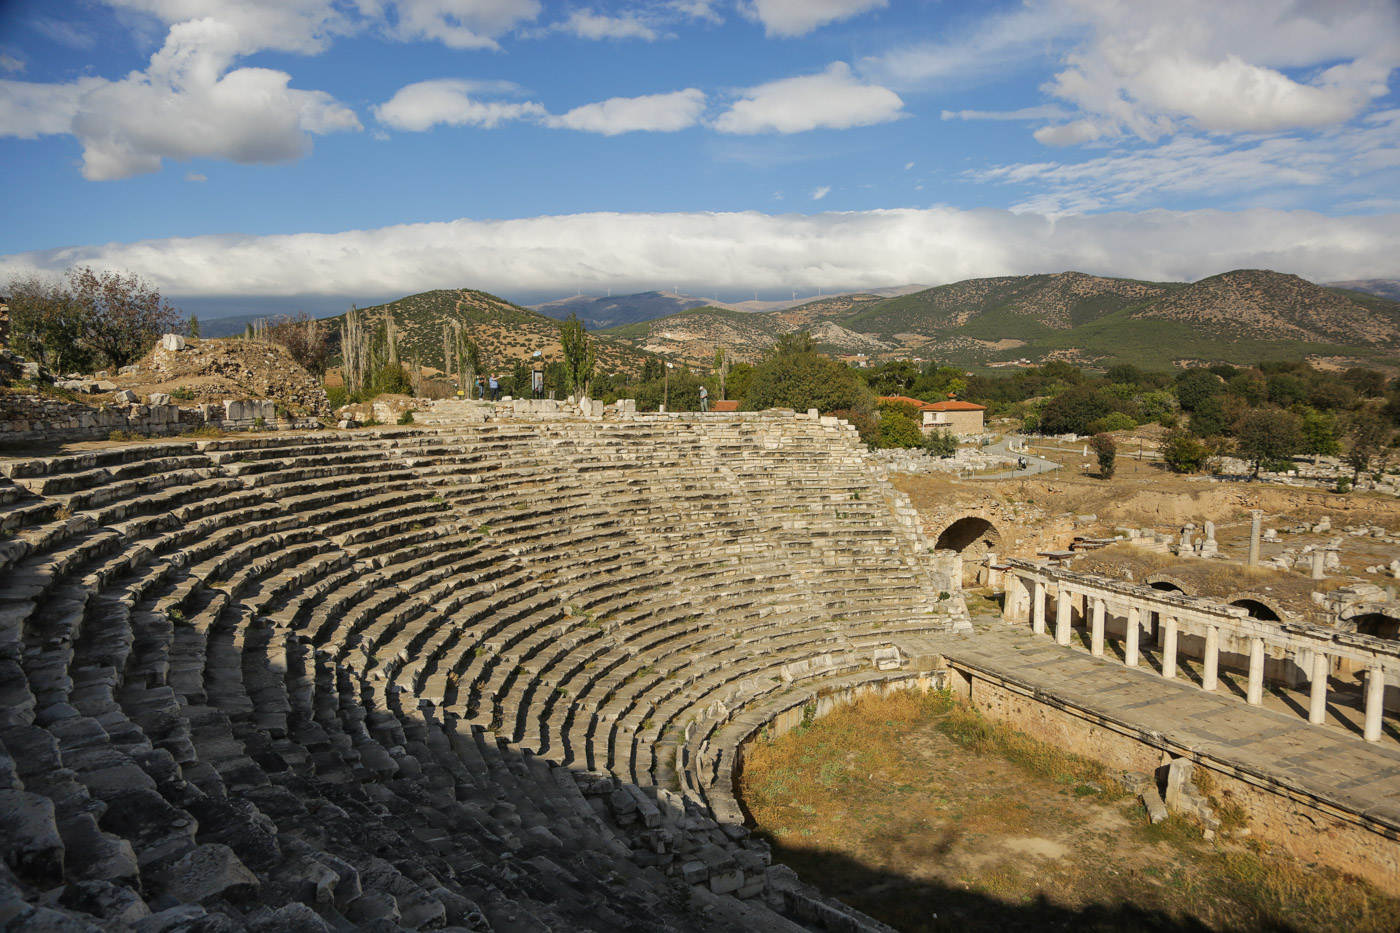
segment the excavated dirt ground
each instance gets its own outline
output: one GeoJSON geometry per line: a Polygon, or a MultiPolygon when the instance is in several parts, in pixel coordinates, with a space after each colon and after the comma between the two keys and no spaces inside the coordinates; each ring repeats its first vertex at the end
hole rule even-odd
{"type": "Polygon", "coordinates": [[[1400,904],[1345,876],[1270,853],[1244,833],[1207,843],[1198,827],[1177,817],[1155,827],[1148,824],[1140,802],[1121,791],[1112,779],[1066,763],[1056,749],[1013,737],[1009,754],[994,741],[969,741],[965,709],[961,729],[940,728],[953,713],[929,703],[917,710],[897,696],[839,711],[748,756],[742,780],[744,799],[773,847],[775,860],[793,867],[804,880],[903,931],[1108,930],[1392,930],[1400,928],[1400,904]]]}

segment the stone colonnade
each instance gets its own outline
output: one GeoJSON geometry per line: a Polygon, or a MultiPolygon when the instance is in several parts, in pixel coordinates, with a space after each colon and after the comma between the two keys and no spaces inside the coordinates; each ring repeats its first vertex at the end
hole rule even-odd
{"type": "Polygon", "coordinates": [[[1035,634],[1047,634],[1047,606],[1053,594],[1053,634],[1058,644],[1069,645],[1076,604],[1094,656],[1104,657],[1106,615],[1123,615],[1123,662],[1128,666],[1141,666],[1141,637],[1156,615],[1161,653],[1161,675],[1175,680],[1184,642],[1189,639],[1194,650],[1188,653],[1202,661],[1202,690],[1217,690],[1222,652],[1247,657],[1247,703],[1260,705],[1268,667],[1273,667],[1271,679],[1293,684],[1309,683],[1308,721],[1318,725],[1325,721],[1329,672],[1335,659],[1366,671],[1364,738],[1375,742],[1381,737],[1387,677],[1400,678],[1400,643],[1301,623],[1267,622],[1208,602],[1029,561],[1009,560],[1004,568],[1006,592],[1003,616],[1009,623],[1030,624],[1035,634]]]}

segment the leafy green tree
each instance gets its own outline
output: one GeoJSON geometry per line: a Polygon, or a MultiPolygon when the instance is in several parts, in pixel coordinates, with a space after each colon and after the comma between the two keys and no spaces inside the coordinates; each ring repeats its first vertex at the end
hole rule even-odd
{"type": "Polygon", "coordinates": [[[1259,373],[1251,370],[1238,372],[1226,382],[1226,393],[1241,398],[1251,406],[1256,407],[1263,404],[1267,396],[1267,384],[1259,373]]]}
{"type": "Polygon", "coordinates": [[[910,360],[896,360],[877,365],[860,373],[873,391],[882,396],[910,394],[922,375],[919,366],[910,360]]]}
{"type": "Polygon", "coordinates": [[[1267,462],[1285,460],[1300,450],[1300,419],[1290,412],[1273,408],[1260,408],[1252,410],[1245,415],[1236,432],[1236,445],[1239,455],[1251,463],[1253,476],[1257,477],[1263,464],[1267,462]]]}
{"type": "Polygon", "coordinates": [[[1219,376],[1207,369],[1194,368],[1183,371],[1177,378],[1175,388],[1180,408],[1193,413],[1206,399],[1219,395],[1223,388],[1223,384],[1219,376]]]}
{"type": "Polygon", "coordinates": [[[187,326],[187,335],[193,338],[198,338],[201,336],[200,329],[200,323],[196,315],[192,313],[189,318],[187,326]]]}
{"type": "Polygon", "coordinates": [[[1138,400],[1140,414],[1143,421],[1160,421],[1166,416],[1174,416],[1176,404],[1175,399],[1169,392],[1159,390],[1144,393],[1138,400]]]}
{"type": "Polygon", "coordinates": [[[1091,386],[1081,385],[1067,390],[1049,400],[1040,414],[1039,432],[1043,434],[1088,434],[1090,424],[1108,415],[1114,410],[1113,401],[1091,386]]]}
{"type": "Polygon", "coordinates": [[[741,362],[729,364],[726,390],[728,399],[742,399],[747,393],[752,383],[756,369],[753,364],[741,362]]]}
{"type": "Polygon", "coordinates": [[[12,276],[8,283],[11,333],[10,338],[13,349],[49,369],[60,373],[91,368],[92,352],[81,342],[84,326],[84,314],[63,282],[31,272],[12,276]]]}
{"type": "Polygon", "coordinates": [[[103,364],[115,369],[127,365],[147,350],[164,334],[182,330],[187,320],[149,283],[139,275],[82,268],[69,268],[60,282],[44,278],[35,273],[13,277],[10,282],[12,340],[21,352],[30,355],[51,369],[62,370],[103,364]]]}
{"type": "Polygon", "coordinates": [[[1159,452],[1165,464],[1175,473],[1199,473],[1206,468],[1209,455],[1209,450],[1206,444],[1182,427],[1168,430],[1163,436],[1159,446],[1159,452]]]}
{"type": "Polygon", "coordinates": [[[1315,465],[1320,456],[1331,456],[1340,453],[1341,449],[1335,418],[1329,414],[1309,409],[1303,413],[1300,424],[1300,452],[1314,456],[1315,465]]]}
{"type": "Polygon", "coordinates": [[[924,448],[930,455],[945,459],[955,456],[958,448],[958,443],[956,437],[946,430],[930,431],[924,442],[924,448]]]}
{"type": "Polygon", "coordinates": [[[1336,378],[1325,376],[1316,381],[1310,386],[1307,401],[1311,407],[1324,411],[1342,411],[1352,409],[1358,402],[1357,393],[1349,386],[1336,378]]]}
{"type": "Polygon", "coordinates": [[[1352,483],[1356,482],[1362,472],[1370,471],[1375,463],[1383,464],[1400,439],[1392,425],[1375,408],[1368,406],[1360,409],[1350,419],[1346,430],[1347,444],[1344,459],[1354,469],[1352,483]]]}
{"type": "Polygon", "coordinates": [[[560,323],[560,337],[565,373],[566,387],[569,394],[587,396],[596,361],[595,349],[582,320],[575,313],[571,313],[568,319],[560,323]]]}
{"type": "Polygon", "coordinates": [[[1191,415],[1189,424],[1191,432],[1199,437],[1217,436],[1226,433],[1230,426],[1222,401],[1219,396],[1208,396],[1199,402],[1191,415]]]}
{"type": "Polygon", "coordinates": [[[1099,465],[1101,478],[1108,479],[1113,476],[1116,468],[1117,445],[1113,437],[1106,433],[1097,433],[1089,440],[1089,448],[1094,451],[1099,465]]]}
{"type": "Polygon", "coordinates": [[[874,394],[850,368],[816,351],[810,334],[802,331],[782,335],[777,343],[755,370],[741,407],[746,411],[782,407],[801,411],[814,408],[826,414],[838,409],[874,411],[874,394]]]}
{"type": "Polygon", "coordinates": [[[373,395],[386,394],[412,394],[412,385],[408,373],[402,364],[394,362],[385,364],[375,371],[371,391],[373,395]]]}
{"type": "Polygon", "coordinates": [[[1380,397],[1384,393],[1386,381],[1384,375],[1378,371],[1363,367],[1352,367],[1345,371],[1341,378],[1348,385],[1362,398],[1373,398],[1380,397]]]}
{"type": "Polygon", "coordinates": [[[1137,427],[1137,421],[1130,416],[1120,411],[1114,411],[1102,418],[1090,423],[1087,430],[1095,434],[1114,431],[1130,430],[1137,427]]]}
{"type": "Polygon", "coordinates": [[[1286,407],[1302,401],[1307,398],[1308,388],[1305,382],[1297,376],[1290,373],[1279,373],[1269,377],[1267,381],[1267,390],[1266,394],[1269,401],[1281,407],[1286,407]]]}
{"type": "Polygon", "coordinates": [[[880,414],[880,448],[911,448],[923,446],[924,439],[919,424],[921,416],[917,408],[906,403],[894,402],[881,402],[879,406],[880,414]]]}

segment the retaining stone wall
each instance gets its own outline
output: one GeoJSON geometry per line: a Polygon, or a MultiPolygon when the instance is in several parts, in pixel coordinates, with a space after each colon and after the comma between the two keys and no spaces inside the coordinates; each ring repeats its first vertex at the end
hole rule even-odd
{"type": "Polygon", "coordinates": [[[1134,733],[1127,726],[1102,720],[1095,712],[1043,694],[1034,695],[953,662],[950,672],[953,692],[991,719],[1007,723],[1041,741],[1125,771],[1152,773],[1175,757],[1190,757],[1196,766],[1209,770],[1220,792],[1244,809],[1252,835],[1278,846],[1302,861],[1341,866],[1390,894],[1400,894],[1400,866],[1395,829],[1366,821],[1366,817],[1344,812],[1323,801],[1269,780],[1266,775],[1247,775],[1226,762],[1171,743],[1165,736],[1134,733]]]}
{"type": "MultiPolygon", "coordinates": [[[[173,404],[141,404],[98,407],[39,395],[0,393],[0,445],[11,447],[38,446],[84,441],[107,440],[113,431],[121,430],[152,437],[177,435],[193,428],[212,426],[231,431],[255,429],[260,423],[269,429],[279,427],[275,403],[269,400],[230,400],[220,404],[202,404],[195,408],[182,408],[173,404]]],[[[320,426],[314,419],[283,423],[283,427],[313,429],[320,426]]]]}

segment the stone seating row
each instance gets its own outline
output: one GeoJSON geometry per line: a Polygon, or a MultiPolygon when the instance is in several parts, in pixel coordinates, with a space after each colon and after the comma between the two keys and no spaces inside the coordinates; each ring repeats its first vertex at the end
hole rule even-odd
{"type": "MultiPolygon", "coordinates": [[[[572,905],[607,903],[615,919],[641,927],[672,892],[664,873],[702,887],[690,892],[703,901],[708,926],[789,929],[788,921],[759,907],[713,897],[707,891],[761,892],[766,852],[745,847],[704,816],[696,799],[665,807],[650,743],[611,741],[607,766],[653,785],[649,791],[522,753],[471,722],[466,705],[475,696],[494,705],[501,737],[525,739],[534,722],[542,747],[564,750],[564,732],[554,727],[555,747],[543,740],[561,714],[574,711],[549,672],[557,668],[569,677],[588,673],[576,645],[597,639],[627,615],[710,621],[773,608],[759,603],[780,599],[801,604],[810,592],[810,580],[775,567],[752,572],[713,600],[714,569],[760,550],[762,530],[724,537],[715,547],[729,556],[699,559],[693,574],[681,577],[660,570],[678,543],[630,528],[646,513],[587,507],[589,490],[581,483],[564,509],[529,502],[492,504],[497,526],[478,537],[460,534],[453,507],[427,508],[406,526],[379,509],[432,500],[403,493],[403,469],[359,470],[374,458],[308,462],[308,455],[260,458],[272,462],[225,487],[164,512],[144,505],[152,522],[98,538],[62,561],[48,561],[47,576],[19,595],[44,604],[18,617],[21,631],[64,631],[77,648],[19,672],[41,695],[63,693],[103,716],[106,737],[138,750],[170,813],[152,804],[152,826],[169,827],[200,812],[194,837],[159,850],[140,836],[153,890],[199,873],[191,869],[215,866],[219,888],[203,898],[236,924],[271,921],[259,911],[312,922],[298,906],[340,923],[379,920],[411,927],[470,917],[463,904],[557,918],[572,905]],[[532,855],[531,885],[512,887],[475,857],[468,869],[445,824],[461,819],[472,829],[461,836],[502,854],[532,855]],[[337,809],[382,846],[375,851],[323,837],[321,813],[337,809]],[[494,575],[456,601],[458,569],[483,552],[494,575]],[[468,672],[466,697],[419,695],[444,669],[468,672]],[[327,506],[321,494],[358,484],[377,505],[356,511],[349,498],[327,506]],[[282,890],[279,871],[293,863],[329,882],[282,890]],[[252,534],[224,540],[219,517],[250,511],[252,534]],[[343,610],[328,631],[309,625],[318,607],[345,596],[343,610]],[[336,899],[335,892],[356,876],[375,879],[374,890],[336,899]],[[686,824],[679,843],[648,842],[645,834],[686,824]],[[70,592],[74,579],[92,580],[99,592],[76,602],[70,592]],[[453,658],[445,652],[468,641],[496,652],[453,658]],[[197,564],[180,560],[185,549],[211,544],[197,564]],[[404,856],[386,870],[374,860],[389,850],[404,856]],[[269,906],[241,911],[251,889],[269,906]],[[144,556],[104,563],[132,544],[144,556]],[[587,637],[574,644],[560,637],[560,624],[587,637]],[[257,528],[275,516],[293,519],[292,524],[257,528]],[[431,877],[411,879],[410,864],[431,877]]],[[[507,489],[549,491],[548,479],[518,470],[507,489]]],[[[365,443],[383,451],[419,432],[378,435],[365,443]]],[[[73,546],[62,534],[36,537],[40,553],[73,546]]],[[[674,701],[677,716],[734,679],[725,675],[690,705],[674,701]]],[[[144,903],[145,887],[126,884],[123,904],[144,903]]],[[[663,688],[645,675],[632,680],[638,691],[663,688]]],[[[213,451],[234,461],[237,445],[213,451]]]]}

